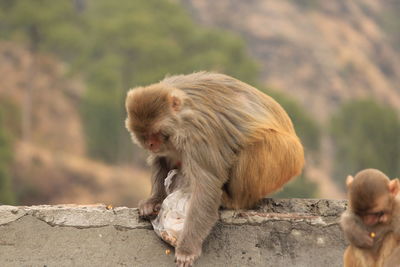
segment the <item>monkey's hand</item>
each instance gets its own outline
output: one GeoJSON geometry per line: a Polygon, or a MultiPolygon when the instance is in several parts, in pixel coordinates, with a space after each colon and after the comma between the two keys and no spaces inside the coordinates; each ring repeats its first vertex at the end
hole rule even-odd
{"type": "Polygon", "coordinates": [[[177,267],[192,267],[195,260],[200,256],[201,252],[201,247],[200,249],[196,249],[195,252],[182,251],[178,246],[175,251],[175,260],[177,267]]]}
{"type": "Polygon", "coordinates": [[[371,237],[370,233],[366,231],[362,231],[357,235],[353,235],[352,238],[349,238],[351,242],[351,243],[360,248],[370,248],[372,247],[374,242],[374,238],[371,237]]]}
{"type": "Polygon", "coordinates": [[[370,232],[362,228],[355,224],[355,225],[346,231],[345,229],[344,233],[345,235],[351,243],[352,244],[357,247],[362,248],[370,248],[373,246],[374,242],[374,238],[371,237],[370,232]]]}
{"type": "Polygon", "coordinates": [[[150,198],[146,200],[140,201],[138,206],[139,210],[139,215],[141,218],[150,219],[155,218],[159,212],[162,204],[160,200],[152,198],[150,198]]]}
{"type": "Polygon", "coordinates": [[[350,242],[352,244],[357,247],[362,248],[371,248],[373,245],[375,239],[370,236],[370,232],[366,229],[360,218],[353,213],[348,211],[342,214],[340,224],[346,237],[350,242]]]}

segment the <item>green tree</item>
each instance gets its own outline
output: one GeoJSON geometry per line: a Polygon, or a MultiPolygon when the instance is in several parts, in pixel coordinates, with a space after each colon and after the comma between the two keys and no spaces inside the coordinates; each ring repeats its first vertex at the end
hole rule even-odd
{"type": "Polygon", "coordinates": [[[85,122],[85,127],[90,155],[111,162],[117,162],[132,157],[132,145],[128,146],[129,139],[123,124],[125,114],[123,104],[126,91],[131,87],[156,82],[168,74],[187,73],[199,70],[215,70],[227,73],[246,81],[254,83],[257,76],[257,65],[246,55],[243,41],[228,33],[202,28],[194,24],[183,8],[173,1],[165,0],[130,1],[131,0],[111,1],[105,0],[83,1],[59,0],[36,0],[32,1],[16,0],[0,0],[0,38],[16,40],[27,44],[35,51],[42,51],[54,53],[67,62],[72,74],[79,74],[86,79],[88,88],[82,106],[85,122]]]}
{"type": "Polygon", "coordinates": [[[86,131],[89,143],[89,149],[92,155],[110,162],[121,161],[132,158],[132,148],[128,134],[123,125],[125,114],[123,102],[126,92],[131,87],[148,84],[158,81],[168,74],[187,73],[202,70],[215,70],[229,74],[246,81],[254,83],[257,75],[257,65],[246,55],[243,42],[230,34],[224,32],[206,29],[196,26],[184,10],[177,4],[167,0],[131,1],[121,1],[115,2],[103,0],[91,2],[86,13],[91,31],[91,47],[81,63],[87,73],[88,89],[83,107],[87,127],[86,131]]]}
{"type": "MultiPolygon", "coordinates": [[[[195,24],[185,10],[174,1],[160,0],[133,1],[129,0],[112,1],[104,0],[89,1],[54,0],[0,0],[0,38],[15,40],[28,44],[33,50],[54,53],[66,62],[71,74],[77,74],[85,78],[87,89],[82,104],[82,109],[89,152],[94,157],[109,162],[124,162],[136,159],[139,152],[131,143],[127,132],[124,128],[125,113],[123,104],[126,92],[129,88],[140,85],[144,85],[158,81],[168,74],[187,73],[203,70],[220,71],[254,85],[257,81],[258,66],[247,54],[242,40],[228,32],[201,27],[195,24]]],[[[297,131],[306,147],[306,153],[318,151],[319,137],[318,126],[296,103],[280,94],[272,93],[271,96],[277,99],[289,113],[297,131]]]]}
{"type": "Polygon", "coordinates": [[[317,197],[317,185],[313,182],[309,181],[303,174],[291,181],[286,185],[284,186],[282,190],[276,193],[271,197],[278,198],[313,198],[317,197]]]}
{"type": "Polygon", "coordinates": [[[84,18],[77,13],[71,0],[61,0],[57,1],[47,0],[35,0],[31,1],[17,0],[0,0],[0,37],[4,39],[11,39],[20,41],[26,43],[35,51],[44,51],[54,53],[66,60],[71,61],[81,56],[79,52],[84,49],[86,42],[85,26],[84,18]]]}
{"type": "Polygon", "coordinates": [[[336,147],[336,167],[335,165],[336,176],[340,178],[338,182],[343,186],[345,177],[349,174],[354,174],[360,170],[366,168],[375,168],[379,169],[391,177],[399,176],[400,170],[400,121],[397,112],[392,107],[382,106],[371,100],[361,100],[359,101],[354,101],[344,104],[333,118],[331,122],[331,129],[332,137],[336,147]]]}

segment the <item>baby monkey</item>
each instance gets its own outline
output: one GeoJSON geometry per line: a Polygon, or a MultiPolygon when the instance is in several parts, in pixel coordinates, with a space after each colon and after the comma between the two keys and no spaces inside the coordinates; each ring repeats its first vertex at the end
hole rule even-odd
{"type": "Polygon", "coordinates": [[[350,243],[344,254],[344,267],[367,266],[400,266],[399,258],[400,236],[400,201],[399,194],[400,184],[398,179],[390,180],[385,174],[378,170],[374,169],[366,169],[356,174],[354,178],[348,175],[346,182],[348,192],[349,204],[349,208],[342,214],[340,223],[346,237],[350,243]]]}

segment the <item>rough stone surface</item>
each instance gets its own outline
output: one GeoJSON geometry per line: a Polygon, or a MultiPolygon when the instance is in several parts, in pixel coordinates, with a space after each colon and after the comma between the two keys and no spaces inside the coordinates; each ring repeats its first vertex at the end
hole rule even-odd
{"type": "MultiPolygon", "coordinates": [[[[174,266],[173,248],[161,241],[152,230],[150,222],[139,220],[137,210],[124,207],[112,208],[101,205],[85,206],[67,205],[57,206],[38,206],[24,207],[0,206],[0,266],[158,266],[174,266]],[[166,250],[172,250],[168,256],[166,250]]],[[[346,245],[337,220],[346,207],[346,201],[315,199],[265,199],[257,209],[237,211],[227,210],[221,211],[221,218],[203,245],[203,254],[194,266],[342,266],[342,255],[346,245]]]]}

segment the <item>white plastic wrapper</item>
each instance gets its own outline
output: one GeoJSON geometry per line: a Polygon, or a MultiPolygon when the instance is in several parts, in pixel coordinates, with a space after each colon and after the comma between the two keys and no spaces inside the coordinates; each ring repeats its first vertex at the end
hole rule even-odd
{"type": "Polygon", "coordinates": [[[188,203],[191,195],[178,188],[176,191],[171,192],[170,188],[173,181],[176,177],[179,171],[175,169],[169,172],[165,180],[164,184],[168,195],[163,202],[160,210],[157,217],[153,220],[151,222],[156,233],[159,236],[165,241],[175,247],[180,234],[182,232],[184,223],[186,216],[189,204],[188,203]]]}

